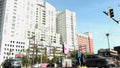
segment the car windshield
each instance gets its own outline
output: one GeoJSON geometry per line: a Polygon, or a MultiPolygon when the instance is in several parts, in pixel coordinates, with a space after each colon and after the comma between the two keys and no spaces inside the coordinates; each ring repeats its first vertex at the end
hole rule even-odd
{"type": "Polygon", "coordinates": [[[17,61],[21,61],[21,59],[11,59],[12,62],[17,61]]]}

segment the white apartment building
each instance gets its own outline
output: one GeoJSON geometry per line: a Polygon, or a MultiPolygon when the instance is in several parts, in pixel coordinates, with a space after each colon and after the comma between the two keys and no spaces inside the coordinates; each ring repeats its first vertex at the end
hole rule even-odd
{"type": "Polygon", "coordinates": [[[66,42],[70,50],[74,50],[76,43],[76,16],[74,12],[67,10],[59,12],[57,14],[57,33],[60,33],[61,37],[60,35],[61,39],[61,43],[62,45],[65,41],[66,42]]]}
{"type": "Polygon", "coordinates": [[[27,38],[31,36],[27,33],[33,33],[34,28],[36,19],[35,11],[36,9],[36,1],[34,0],[0,0],[0,30],[1,28],[0,33],[0,59],[1,57],[0,61],[0,65],[5,59],[11,58],[15,58],[15,55],[22,52],[24,48],[25,50],[28,46],[29,45],[28,40],[27,38]]]}
{"type": "Polygon", "coordinates": [[[36,20],[37,28],[35,29],[35,33],[37,37],[36,36],[37,40],[37,43],[39,43],[39,45],[43,46],[44,44],[44,47],[50,47],[50,45],[53,46],[55,46],[52,44],[56,44],[55,47],[57,48],[61,48],[62,45],[60,45],[60,34],[56,33],[56,11],[55,7],[50,4],[46,2],[40,1],[42,2],[37,2],[36,15],[36,20]]]}
{"type": "Polygon", "coordinates": [[[46,2],[40,1],[42,2],[38,1],[40,2],[37,2],[36,15],[36,20],[37,28],[35,28],[41,32],[39,32],[40,34],[40,38],[38,39],[43,39],[41,40],[48,42],[48,43],[52,42],[49,40],[50,38],[51,33],[56,33],[56,11],[55,7],[54,7],[50,4],[46,2]]]}

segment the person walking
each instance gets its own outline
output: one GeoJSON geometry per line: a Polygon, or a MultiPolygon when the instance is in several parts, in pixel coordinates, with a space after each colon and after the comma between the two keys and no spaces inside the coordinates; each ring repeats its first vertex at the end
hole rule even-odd
{"type": "Polygon", "coordinates": [[[81,66],[81,61],[82,53],[78,50],[76,57],[77,61],[77,65],[80,66],[81,66]]]}

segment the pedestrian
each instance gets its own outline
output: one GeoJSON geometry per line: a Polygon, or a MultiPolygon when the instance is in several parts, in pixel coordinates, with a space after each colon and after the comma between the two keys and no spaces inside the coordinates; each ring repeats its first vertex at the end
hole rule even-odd
{"type": "Polygon", "coordinates": [[[78,67],[79,66],[81,66],[81,61],[82,53],[78,50],[76,57],[78,67]]]}

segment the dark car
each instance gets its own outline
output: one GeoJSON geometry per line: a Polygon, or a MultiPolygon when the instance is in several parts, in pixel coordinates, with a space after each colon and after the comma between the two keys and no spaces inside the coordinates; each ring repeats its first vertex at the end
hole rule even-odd
{"type": "Polygon", "coordinates": [[[50,63],[46,66],[49,67],[55,67],[54,63],[50,63]]]}
{"type": "Polygon", "coordinates": [[[114,64],[114,61],[105,57],[100,56],[96,55],[87,55],[86,58],[86,66],[91,67],[105,67],[106,68],[113,67],[117,66],[114,64]]]}
{"type": "Polygon", "coordinates": [[[11,68],[11,64],[9,59],[7,59],[2,63],[2,67],[5,68],[11,68]]]}
{"type": "Polygon", "coordinates": [[[3,63],[3,65],[2,63],[3,68],[21,68],[21,59],[6,59],[3,63]]]}

